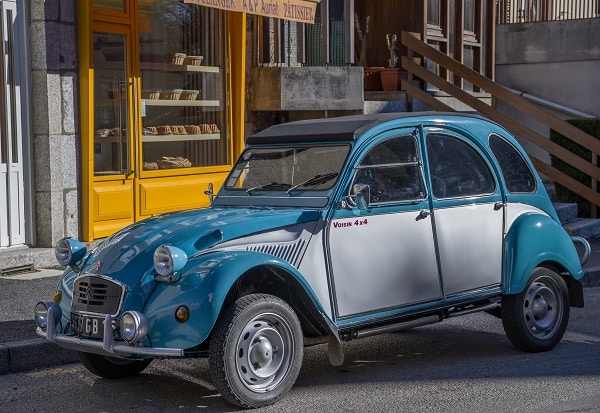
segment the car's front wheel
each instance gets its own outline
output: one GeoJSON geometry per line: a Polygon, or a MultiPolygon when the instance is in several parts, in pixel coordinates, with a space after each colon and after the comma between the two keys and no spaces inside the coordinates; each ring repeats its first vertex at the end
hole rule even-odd
{"type": "Polygon", "coordinates": [[[503,296],[501,310],[502,320],[505,332],[511,343],[521,350],[531,352],[540,352],[552,349],[559,343],[565,332],[568,323],[570,306],[568,291],[565,281],[555,272],[547,268],[538,267],[533,272],[524,291],[519,294],[503,296]]]}
{"type": "Polygon", "coordinates": [[[79,357],[81,362],[87,370],[100,377],[111,379],[118,378],[122,378],[134,376],[140,373],[151,363],[152,359],[133,360],[114,358],[83,352],[79,352],[79,357]]]}
{"type": "Polygon", "coordinates": [[[217,322],[211,338],[209,352],[209,365],[214,384],[228,402],[243,408],[256,408],[274,403],[286,394],[292,387],[299,373],[303,356],[303,336],[298,317],[289,305],[277,297],[261,294],[253,294],[240,298],[224,311],[217,322]]]}

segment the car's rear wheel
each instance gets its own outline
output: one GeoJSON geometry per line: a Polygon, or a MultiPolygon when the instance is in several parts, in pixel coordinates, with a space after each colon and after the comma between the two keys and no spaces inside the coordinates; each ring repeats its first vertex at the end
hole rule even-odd
{"type": "Polygon", "coordinates": [[[152,359],[134,360],[122,359],[109,357],[83,352],[79,352],[79,358],[84,367],[92,373],[100,377],[111,379],[128,377],[137,375],[140,373],[151,363],[152,359]]]}
{"type": "Polygon", "coordinates": [[[503,296],[501,312],[504,329],[509,340],[519,349],[530,352],[540,352],[552,349],[559,343],[565,332],[569,317],[569,298],[568,291],[565,281],[555,272],[547,268],[538,267],[533,272],[524,291],[519,294],[503,296]]]}
{"type": "Polygon", "coordinates": [[[274,403],[286,394],[292,387],[299,373],[303,356],[303,336],[298,318],[291,307],[285,302],[274,296],[259,294],[253,294],[240,298],[224,311],[217,322],[211,338],[209,352],[209,365],[214,384],[228,402],[243,408],[256,408],[274,403]]]}

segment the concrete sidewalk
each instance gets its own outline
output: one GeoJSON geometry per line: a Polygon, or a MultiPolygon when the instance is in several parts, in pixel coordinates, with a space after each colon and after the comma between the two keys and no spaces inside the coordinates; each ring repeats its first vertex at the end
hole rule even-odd
{"type": "MultiPolygon", "coordinates": [[[[0,276],[0,374],[4,374],[30,370],[39,368],[78,362],[78,357],[74,351],[63,349],[35,335],[35,323],[33,319],[34,308],[37,302],[43,300],[51,300],[54,293],[62,271],[53,269],[44,269],[37,272],[10,276],[0,276]]],[[[590,241],[592,253],[585,267],[586,275],[582,281],[585,287],[600,286],[600,237],[590,241]]]]}

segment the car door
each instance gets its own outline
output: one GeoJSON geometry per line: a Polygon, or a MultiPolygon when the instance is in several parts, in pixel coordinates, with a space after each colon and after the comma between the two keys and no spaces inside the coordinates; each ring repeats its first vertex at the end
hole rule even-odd
{"type": "Polygon", "coordinates": [[[489,163],[480,151],[467,138],[456,133],[436,128],[426,129],[425,143],[432,190],[433,219],[435,227],[444,297],[448,297],[475,290],[500,286],[502,274],[504,205],[502,201],[502,193],[489,163]]]}
{"type": "MultiPolygon", "coordinates": [[[[430,211],[423,176],[423,171],[417,136],[410,131],[396,131],[381,137],[363,153],[355,169],[350,188],[359,183],[368,185],[370,192],[370,206],[364,210],[352,205],[335,210],[327,230],[332,285],[337,316],[342,318],[439,299],[441,292],[430,211]]],[[[349,200],[354,196],[349,188],[349,200]]]]}

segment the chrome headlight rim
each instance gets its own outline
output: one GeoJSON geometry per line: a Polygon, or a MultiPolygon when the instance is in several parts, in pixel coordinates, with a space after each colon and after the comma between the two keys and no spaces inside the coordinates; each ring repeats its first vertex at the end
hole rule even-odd
{"type": "Polygon", "coordinates": [[[187,254],[179,248],[169,245],[161,245],[154,251],[153,261],[154,267],[159,276],[166,277],[183,268],[187,262],[187,254]]]}
{"type": "Polygon", "coordinates": [[[36,304],[34,311],[34,319],[37,326],[43,331],[47,331],[50,321],[52,321],[54,325],[58,324],[62,316],[62,311],[59,305],[53,302],[47,301],[41,301],[36,304]]]}
{"type": "Polygon", "coordinates": [[[142,313],[135,311],[125,311],[121,317],[120,324],[120,332],[121,338],[129,344],[134,344],[140,341],[147,336],[149,331],[147,319],[142,313]]]}
{"type": "Polygon", "coordinates": [[[70,237],[66,237],[61,239],[56,243],[55,248],[55,257],[60,265],[65,266],[72,265],[82,260],[86,253],[87,253],[87,249],[84,244],[70,237]]]}

